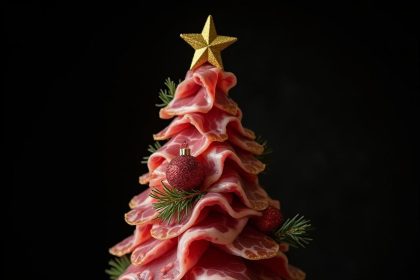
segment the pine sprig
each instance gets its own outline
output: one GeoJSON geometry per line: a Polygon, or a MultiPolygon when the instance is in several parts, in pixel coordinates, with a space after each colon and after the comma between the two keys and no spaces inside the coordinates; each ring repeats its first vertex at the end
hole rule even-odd
{"type": "Polygon", "coordinates": [[[163,102],[159,104],[155,104],[157,108],[158,107],[163,107],[167,106],[174,97],[175,92],[177,87],[176,83],[169,78],[167,78],[164,83],[166,87],[165,89],[161,89],[159,92],[159,99],[163,102]]]}
{"type": "MultiPolygon", "coordinates": [[[[151,155],[152,154],[162,147],[163,146],[159,143],[161,142],[155,141],[155,143],[151,145],[149,145],[147,151],[148,149],[148,153],[149,151],[151,155]]],[[[143,156],[141,163],[143,164],[147,164],[148,160],[150,156],[150,155],[148,156],[143,156]]]]}
{"type": "Polygon", "coordinates": [[[159,214],[157,218],[169,223],[176,219],[177,222],[179,222],[186,216],[187,216],[190,210],[194,205],[205,193],[199,190],[184,190],[173,188],[168,187],[162,181],[163,189],[161,190],[155,188],[151,190],[150,196],[158,201],[153,203],[153,206],[159,214]]]}
{"type": "Polygon", "coordinates": [[[108,264],[109,264],[110,268],[104,271],[108,274],[111,280],[115,280],[119,278],[119,277],[128,267],[131,263],[130,258],[126,255],[123,256],[118,258],[111,259],[108,264]]]}
{"type": "Polygon", "coordinates": [[[274,232],[273,236],[276,241],[280,243],[281,242],[287,243],[293,247],[305,247],[313,239],[308,236],[308,231],[312,230],[312,227],[310,221],[305,219],[304,216],[300,216],[300,218],[298,213],[297,215],[290,219],[287,219],[279,229],[274,232]]]}
{"type": "Polygon", "coordinates": [[[261,136],[260,135],[254,140],[258,143],[264,147],[263,153],[262,154],[257,156],[257,159],[261,161],[266,161],[270,154],[274,153],[273,152],[272,148],[268,145],[268,141],[261,136]]]}

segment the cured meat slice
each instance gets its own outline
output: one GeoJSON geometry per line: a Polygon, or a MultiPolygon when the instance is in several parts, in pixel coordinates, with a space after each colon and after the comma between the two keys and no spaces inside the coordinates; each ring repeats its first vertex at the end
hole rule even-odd
{"type": "Polygon", "coordinates": [[[142,244],[135,249],[131,255],[131,262],[135,265],[143,265],[148,263],[161,256],[167,252],[171,249],[176,246],[178,240],[176,238],[172,239],[163,240],[159,240],[152,238],[146,242],[142,244]]]}
{"type": "Polygon", "coordinates": [[[264,189],[259,185],[257,176],[241,176],[239,172],[235,171],[233,167],[225,165],[225,168],[222,175],[219,180],[209,187],[208,192],[225,193],[233,193],[239,197],[243,204],[250,208],[260,211],[266,209],[269,205],[270,199],[264,189]]]}
{"type": "Polygon", "coordinates": [[[251,130],[243,128],[239,116],[230,115],[218,109],[214,108],[206,114],[196,113],[191,113],[176,117],[171,123],[171,124],[161,131],[153,136],[155,140],[165,140],[170,138],[187,128],[193,125],[200,133],[211,141],[217,141],[221,142],[227,140],[228,136],[227,128],[228,129],[248,140],[255,139],[255,135],[251,130]]]}
{"type": "Polygon", "coordinates": [[[230,140],[231,144],[256,155],[261,155],[264,151],[264,146],[263,146],[257,142],[242,135],[241,135],[234,131],[228,131],[228,139],[230,140]]]}
{"type": "Polygon", "coordinates": [[[128,224],[133,225],[142,225],[150,223],[156,218],[158,214],[155,210],[151,202],[149,205],[142,206],[134,209],[130,211],[125,214],[125,220],[128,224]]]}
{"type": "MultiPolygon", "coordinates": [[[[170,278],[174,275],[179,275],[179,270],[177,266],[178,263],[176,257],[177,257],[177,253],[175,249],[169,251],[163,255],[159,258],[145,265],[137,265],[131,264],[127,269],[117,280],[158,280],[181,279],[179,278],[170,278]]],[[[207,248],[200,248],[202,252],[207,248]]]]}
{"type": "Polygon", "coordinates": [[[152,199],[149,195],[150,193],[150,189],[146,189],[138,195],[134,196],[131,200],[130,199],[129,206],[131,209],[139,207],[149,205],[152,199]]]}
{"type": "Polygon", "coordinates": [[[200,260],[188,273],[184,278],[186,280],[253,280],[257,278],[252,278],[249,272],[247,267],[242,260],[238,257],[233,256],[219,250],[211,246],[210,246],[200,260]]]}
{"type": "Polygon", "coordinates": [[[140,176],[139,179],[139,183],[143,185],[148,184],[151,179],[152,174],[149,172],[147,173],[146,173],[140,176]]]}
{"type": "MultiPolygon", "coordinates": [[[[170,224],[162,222],[154,224],[151,230],[151,235],[157,239],[169,239],[177,236],[184,232],[189,228],[193,226],[206,216],[205,208],[213,207],[218,207],[219,210],[237,219],[250,216],[259,216],[261,213],[252,209],[240,207],[233,203],[230,195],[215,193],[208,193],[198,201],[194,208],[186,218],[182,221],[180,223],[170,224]]],[[[208,217],[205,218],[207,221],[208,217]]]]}
{"type": "Polygon", "coordinates": [[[271,258],[275,256],[279,250],[279,246],[276,242],[266,235],[255,230],[247,226],[236,239],[231,243],[226,245],[222,245],[221,248],[225,251],[231,254],[242,257],[246,259],[253,260],[257,260],[271,258]]]}
{"type": "Polygon", "coordinates": [[[161,181],[165,179],[166,177],[166,170],[167,166],[169,163],[168,161],[164,161],[152,172],[150,172],[140,176],[139,180],[140,184],[148,184],[153,187],[161,185],[161,181]]]}
{"type": "Polygon", "coordinates": [[[237,104],[225,94],[224,95],[221,91],[217,90],[216,93],[214,107],[218,108],[233,115],[235,115],[236,114],[238,109],[239,109],[237,104]]]}
{"type": "Polygon", "coordinates": [[[223,172],[225,163],[228,159],[234,162],[244,171],[251,174],[257,175],[265,169],[265,164],[255,158],[252,154],[248,153],[242,153],[239,151],[235,151],[228,143],[225,142],[221,143],[213,143],[206,151],[203,155],[205,159],[207,166],[207,175],[203,184],[206,188],[217,181],[221,176],[223,172]]]}
{"type": "Polygon", "coordinates": [[[227,92],[236,84],[236,78],[232,73],[226,72],[211,66],[204,66],[188,72],[185,80],[178,85],[173,100],[165,107],[161,109],[159,114],[162,119],[168,119],[176,115],[181,115],[193,112],[198,112],[205,113],[211,110],[213,106],[218,108],[233,115],[237,113],[238,108],[236,103],[227,96],[227,92]]]}
{"type": "Polygon", "coordinates": [[[130,207],[135,208],[125,214],[125,220],[128,224],[133,225],[142,225],[150,223],[154,219],[156,218],[158,214],[155,210],[152,203],[156,200],[149,196],[150,192],[150,189],[147,189],[140,194],[134,197],[130,202],[130,207]]]}
{"type": "Polygon", "coordinates": [[[210,242],[217,244],[227,244],[232,242],[240,232],[247,222],[248,218],[234,219],[227,216],[214,215],[207,218],[203,223],[186,231],[179,239],[177,248],[172,249],[160,257],[144,265],[131,265],[119,279],[120,280],[160,279],[165,280],[180,280],[198,261],[207,248],[210,242]]]}
{"type": "Polygon", "coordinates": [[[136,226],[136,228],[133,235],[130,236],[125,239],[116,245],[112,247],[109,251],[112,255],[118,256],[122,256],[129,253],[133,251],[134,248],[146,241],[150,239],[151,237],[150,233],[151,225],[148,225],[144,226],[136,226]]]}

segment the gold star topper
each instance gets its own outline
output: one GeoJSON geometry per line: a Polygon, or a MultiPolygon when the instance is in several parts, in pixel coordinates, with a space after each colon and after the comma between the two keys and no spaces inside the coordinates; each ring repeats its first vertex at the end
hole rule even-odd
{"type": "Polygon", "coordinates": [[[195,49],[195,51],[191,65],[190,69],[193,69],[207,62],[219,68],[223,69],[223,65],[221,55],[221,51],[226,48],[237,40],[235,37],[221,36],[217,34],[212,16],[209,15],[204,26],[201,34],[180,34],[181,38],[183,39],[190,45],[195,49]]]}

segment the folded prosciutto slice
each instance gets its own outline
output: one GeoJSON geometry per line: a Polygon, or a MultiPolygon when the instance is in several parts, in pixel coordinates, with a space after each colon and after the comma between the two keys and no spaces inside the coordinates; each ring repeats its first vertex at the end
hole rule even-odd
{"type": "Polygon", "coordinates": [[[172,120],[168,126],[154,135],[154,140],[167,141],[164,145],[151,155],[148,160],[148,172],[140,177],[140,184],[146,184],[150,187],[131,199],[129,205],[131,210],[125,214],[125,219],[128,224],[135,226],[135,233],[110,249],[111,254],[118,256],[131,254],[131,264],[118,280],[133,280],[186,279],[217,280],[221,279],[256,280],[276,279],[291,280],[300,280],[305,278],[305,274],[296,267],[289,265],[285,252],[289,249],[287,244],[279,244],[267,235],[254,227],[250,220],[261,215],[262,211],[270,206],[280,208],[279,202],[271,198],[259,183],[258,176],[266,167],[257,157],[263,153],[264,147],[256,142],[254,132],[242,126],[242,113],[235,102],[229,97],[229,91],[236,83],[235,75],[206,64],[188,72],[184,81],[179,84],[171,102],[160,111],[160,118],[172,120]],[[166,171],[169,162],[178,155],[180,147],[187,141],[192,155],[203,164],[205,177],[199,189],[205,193],[185,216],[179,221],[164,222],[157,218],[159,214],[152,205],[157,199],[150,197],[150,188],[162,189],[163,183],[167,184],[166,171]]]}

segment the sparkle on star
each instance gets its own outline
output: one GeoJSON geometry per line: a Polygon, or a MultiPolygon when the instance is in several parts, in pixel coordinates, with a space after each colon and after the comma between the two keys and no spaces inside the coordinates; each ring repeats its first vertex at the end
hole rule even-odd
{"type": "Polygon", "coordinates": [[[233,43],[238,39],[234,37],[222,36],[217,34],[212,16],[210,15],[207,19],[201,34],[180,34],[181,38],[183,39],[190,45],[195,49],[195,51],[191,65],[190,69],[193,69],[207,62],[219,68],[223,69],[223,65],[221,55],[221,51],[233,43]]]}

